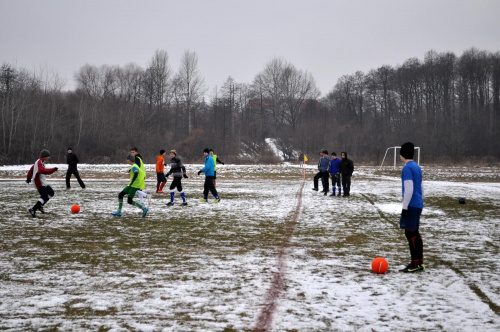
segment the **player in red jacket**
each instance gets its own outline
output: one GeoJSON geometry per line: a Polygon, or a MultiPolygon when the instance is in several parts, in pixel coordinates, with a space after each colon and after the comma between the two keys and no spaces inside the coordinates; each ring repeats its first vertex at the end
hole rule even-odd
{"type": "Polygon", "coordinates": [[[43,206],[47,203],[50,198],[54,196],[54,190],[47,184],[46,180],[46,176],[53,173],[59,169],[57,167],[51,168],[46,168],[45,163],[50,157],[50,151],[43,149],[40,154],[40,157],[30,169],[28,172],[26,182],[29,183],[33,181],[37,189],[41,196],[33,207],[29,209],[30,214],[34,217],[36,216],[36,211],[38,210],[42,213],[44,213],[43,206]]]}

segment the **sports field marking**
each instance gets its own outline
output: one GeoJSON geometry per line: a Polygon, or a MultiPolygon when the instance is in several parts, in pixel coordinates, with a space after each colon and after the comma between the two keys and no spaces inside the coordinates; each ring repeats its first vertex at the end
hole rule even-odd
{"type": "Polygon", "coordinates": [[[253,331],[268,331],[271,329],[273,316],[277,306],[277,302],[283,289],[284,283],[284,278],[286,271],[286,257],[289,246],[289,243],[292,236],[299,217],[302,204],[302,195],[305,182],[302,183],[296,195],[297,202],[294,209],[286,219],[285,222],[285,230],[280,242],[278,250],[277,263],[276,271],[273,276],[270,287],[266,293],[264,302],[262,305],[262,309],[259,314],[253,331]]]}

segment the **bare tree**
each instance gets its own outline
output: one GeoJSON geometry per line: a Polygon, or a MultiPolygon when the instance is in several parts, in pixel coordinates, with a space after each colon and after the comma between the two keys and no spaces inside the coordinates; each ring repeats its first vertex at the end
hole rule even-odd
{"type": "Polygon", "coordinates": [[[291,127],[293,132],[295,130],[306,108],[306,101],[316,99],[319,97],[320,93],[316,86],[313,76],[309,73],[298,70],[291,64],[287,64],[282,74],[281,85],[282,96],[286,108],[284,112],[286,121],[291,127]]]}
{"type": "Polygon", "coordinates": [[[144,94],[149,107],[149,112],[146,117],[146,121],[152,119],[157,112],[164,110],[165,106],[170,102],[172,91],[172,71],[168,62],[168,52],[157,50],[143,76],[144,94]]]}
{"type": "Polygon", "coordinates": [[[263,109],[270,111],[273,117],[275,128],[280,129],[283,125],[283,121],[284,119],[281,106],[282,101],[281,84],[282,75],[285,67],[285,60],[281,58],[274,58],[266,64],[264,70],[255,77],[254,84],[259,90],[261,96],[263,109]],[[264,104],[264,100],[268,101],[264,104]]]}
{"type": "Polygon", "coordinates": [[[192,108],[196,103],[200,101],[205,92],[204,81],[199,72],[198,65],[198,58],[195,52],[185,51],[181,59],[181,62],[177,76],[178,84],[182,90],[181,93],[177,92],[177,95],[183,99],[185,106],[187,117],[188,126],[187,127],[187,132],[189,136],[193,129],[194,119],[195,115],[192,108]]]}

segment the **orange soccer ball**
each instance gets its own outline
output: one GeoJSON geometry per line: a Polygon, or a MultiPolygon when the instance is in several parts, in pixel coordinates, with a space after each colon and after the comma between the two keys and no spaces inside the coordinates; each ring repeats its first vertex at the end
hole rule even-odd
{"type": "Polygon", "coordinates": [[[372,262],[371,266],[373,271],[378,274],[384,274],[388,269],[388,263],[385,259],[381,257],[376,257],[372,262]]]}
{"type": "Polygon", "coordinates": [[[71,211],[74,215],[75,214],[80,212],[80,206],[76,204],[71,207],[71,211]]]}

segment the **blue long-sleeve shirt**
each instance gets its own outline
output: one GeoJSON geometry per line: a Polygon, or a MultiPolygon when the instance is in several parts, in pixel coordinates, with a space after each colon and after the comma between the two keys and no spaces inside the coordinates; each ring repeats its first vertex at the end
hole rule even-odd
{"type": "Polygon", "coordinates": [[[334,174],[336,174],[340,172],[339,168],[340,160],[339,158],[335,158],[337,159],[332,159],[330,160],[329,169],[329,173],[334,174]]]}
{"type": "Polygon", "coordinates": [[[205,173],[205,176],[214,176],[214,171],[215,165],[213,157],[211,155],[207,155],[205,161],[205,166],[200,171],[205,173]]]}

